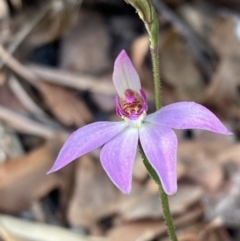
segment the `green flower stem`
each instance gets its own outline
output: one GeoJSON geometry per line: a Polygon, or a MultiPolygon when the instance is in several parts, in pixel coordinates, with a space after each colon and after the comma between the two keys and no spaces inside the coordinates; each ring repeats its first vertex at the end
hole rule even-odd
{"type": "MultiPolygon", "coordinates": [[[[159,59],[158,54],[158,50],[159,28],[158,17],[153,5],[152,4],[151,0],[124,0],[133,6],[144,23],[144,24],[149,36],[151,54],[152,60],[155,95],[155,104],[157,110],[161,109],[162,105],[160,78],[159,59]]],[[[161,184],[160,180],[157,174],[153,168],[150,164],[143,151],[140,145],[139,148],[141,154],[144,164],[153,180],[159,185],[159,190],[162,207],[163,213],[168,230],[169,238],[170,236],[171,241],[178,241],[172,219],[169,206],[168,197],[164,191],[161,184]]]]}
{"type": "Polygon", "coordinates": [[[175,228],[173,223],[172,218],[170,211],[168,197],[166,193],[164,191],[162,187],[161,183],[157,174],[153,168],[150,164],[140,144],[139,146],[139,150],[143,160],[143,162],[147,170],[152,179],[156,182],[159,187],[160,198],[162,207],[163,215],[166,225],[168,229],[168,234],[171,240],[172,241],[178,241],[175,231],[175,228]]]}
{"type": "Polygon", "coordinates": [[[160,76],[159,65],[158,48],[158,46],[157,46],[153,48],[150,47],[151,49],[152,64],[153,68],[154,87],[155,93],[155,100],[156,110],[157,110],[161,109],[162,105],[161,90],[160,76]]]}
{"type": "Polygon", "coordinates": [[[160,186],[159,184],[159,190],[161,202],[166,225],[167,225],[168,231],[169,236],[172,241],[178,241],[178,239],[176,235],[175,229],[172,218],[169,206],[168,196],[167,195],[164,191],[161,184],[160,186]]]}

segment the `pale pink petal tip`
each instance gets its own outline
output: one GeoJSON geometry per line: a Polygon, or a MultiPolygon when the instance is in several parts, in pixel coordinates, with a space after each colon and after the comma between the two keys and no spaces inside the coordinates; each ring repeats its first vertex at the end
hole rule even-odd
{"type": "Polygon", "coordinates": [[[117,59],[125,58],[129,58],[125,50],[124,49],[122,50],[121,51],[118,56],[117,59]]]}
{"type": "Polygon", "coordinates": [[[205,107],[197,103],[193,102],[180,102],[171,104],[164,107],[160,110],[146,117],[146,121],[149,122],[163,125],[171,128],[178,129],[201,129],[227,135],[231,135],[232,134],[222,123],[217,117],[217,116],[205,107]]]}
{"type": "Polygon", "coordinates": [[[147,123],[139,130],[140,140],[141,144],[145,154],[149,161],[149,162],[154,169],[158,175],[161,181],[164,191],[169,195],[173,195],[177,190],[177,176],[176,172],[177,152],[177,138],[174,132],[171,128],[165,127],[161,125],[147,123]]]}
{"type": "Polygon", "coordinates": [[[100,147],[110,140],[115,136],[126,128],[128,124],[124,122],[110,122],[105,121],[101,122],[96,122],[85,126],[79,129],[72,134],[64,144],[59,153],[57,159],[54,164],[52,168],[48,172],[48,174],[56,171],[62,168],[79,157],[100,147]]]}
{"type": "Polygon", "coordinates": [[[129,194],[131,190],[132,177],[132,173],[133,165],[137,150],[138,138],[138,130],[133,128],[129,128],[120,133],[107,143],[103,146],[100,156],[100,160],[103,167],[105,171],[113,183],[125,194],[129,194]]]}

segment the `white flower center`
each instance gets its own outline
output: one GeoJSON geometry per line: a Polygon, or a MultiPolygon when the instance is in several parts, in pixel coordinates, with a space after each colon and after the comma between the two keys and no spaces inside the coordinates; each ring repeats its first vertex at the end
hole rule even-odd
{"type": "Polygon", "coordinates": [[[145,110],[143,114],[139,116],[140,117],[134,120],[129,119],[129,118],[122,116],[122,118],[125,122],[129,123],[129,126],[133,128],[137,128],[137,129],[141,128],[142,124],[143,121],[146,115],[146,114],[145,110]]]}

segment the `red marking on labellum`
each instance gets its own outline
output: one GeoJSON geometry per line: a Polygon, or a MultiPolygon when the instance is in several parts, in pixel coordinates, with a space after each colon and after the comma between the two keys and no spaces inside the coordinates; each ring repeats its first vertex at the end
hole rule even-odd
{"type": "Polygon", "coordinates": [[[128,118],[136,118],[137,116],[142,114],[144,110],[143,111],[144,104],[144,100],[140,94],[130,89],[127,89],[124,94],[125,94],[123,98],[120,99],[120,108],[118,109],[119,113],[120,116],[124,116],[128,118]]]}
{"type": "Polygon", "coordinates": [[[125,100],[123,103],[123,111],[128,114],[137,114],[141,111],[143,107],[141,103],[135,98],[135,100],[131,103],[127,103],[125,100]]]}

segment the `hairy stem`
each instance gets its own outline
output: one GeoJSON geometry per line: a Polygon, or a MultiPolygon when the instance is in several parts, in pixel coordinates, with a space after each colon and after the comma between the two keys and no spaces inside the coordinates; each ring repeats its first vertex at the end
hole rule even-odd
{"type": "Polygon", "coordinates": [[[169,206],[168,197],[166,193],[164,191],[162,187],[161,183],[157,174],[149,162],[142,149],[141,145],[139,145],[139,150],[143,160],[143,162],[148,172],[152,179],[156,182],[159,187],[159,191],[162,208],[163,212],[163,216],[165,220],[166,225],[168,229],[168,234],[171,240],[172,241],[178,241],[173,223],[169,206]]]}
{"type": "Polygon", "coordinates": [[[160,186],[159,184],[159,190],[161,202],[162,206],[163,214],[165,221],[166,224],[168,229],[168,233],[171,240],[172,241],[178,241],[176,234],[175,229],[172,218],[169,206],[168,196],[167,195],[164,191],[161,184],[160,186]]]}
{"type": "Polygon", "coordinates": [[[152,59],[153,75],[154,82],[155,98],[155,102],[156,108],[157,110],[161,109],[162,105],[161,90],[160,76],[159,65],[158,48],[157,46],[154,48],[151,47],[151,55],[152,59]]]}

